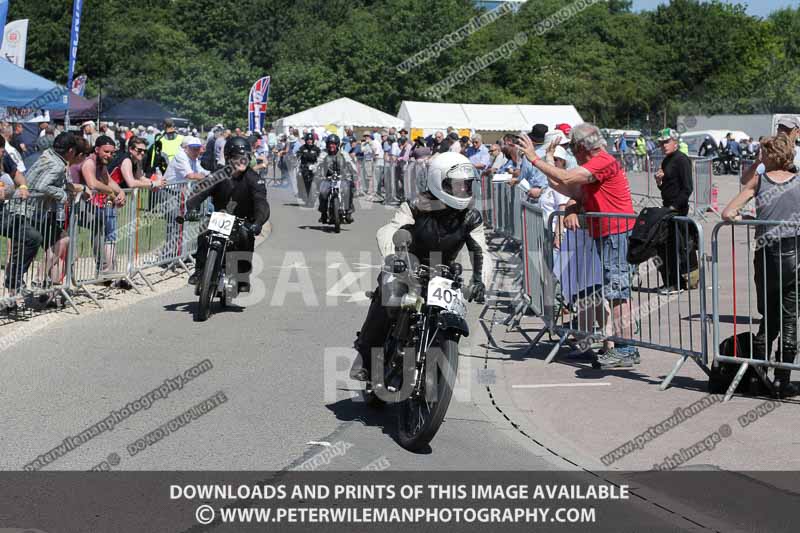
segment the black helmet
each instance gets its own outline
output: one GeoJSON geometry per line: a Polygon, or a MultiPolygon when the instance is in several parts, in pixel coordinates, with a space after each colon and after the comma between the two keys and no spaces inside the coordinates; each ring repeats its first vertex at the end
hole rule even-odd
{"type": "Polygon", "coordinates": [[[226,160],[241,156],[249,157],[251,150],[250,144],[246,138],[240,136],[230,137],[225,144],[224,149],[224,156],[226,160]]]}
{"type": "Polygon", "coordinates": [[[314,135],[311,133],[306,133],[304,136],[304,141],[309,141],[309,140],[313,142],[314,140],[314,135]]]}
{"type": "Polygon", "coordinates": [[[337,134],[332,134],[327,137],[326,142],[326,146],[327,152],[331,155],[335,155],[338,151],[340,144],[340,140],[337,134]],[[334,145],[334,148],[331,148],[331,145],[334,145]]]}

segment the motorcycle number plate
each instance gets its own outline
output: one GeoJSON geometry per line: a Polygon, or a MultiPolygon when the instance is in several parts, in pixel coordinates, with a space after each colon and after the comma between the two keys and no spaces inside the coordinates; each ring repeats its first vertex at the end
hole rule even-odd
{"type": "Polygon", "coordinates": [[[212,215],[208,225],[209,230],[223,235],[227,237],[231,234],[236,218],[236,217],[230,214],[219,212],[214,212],[212,215]]]}
{"type": "Polygon", "coordinates": [[[435,277],[428,283],[428,290],[427,305],[439,307],[462,317],[466,315],[466,307],[461,290],[452,288],[452,281],[442,277],[435,277]]]}

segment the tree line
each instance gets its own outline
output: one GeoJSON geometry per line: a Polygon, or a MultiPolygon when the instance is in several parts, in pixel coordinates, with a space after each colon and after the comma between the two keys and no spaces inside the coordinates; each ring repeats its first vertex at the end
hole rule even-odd
{"type": "MultiPolygon", "coordinates": [[[[605,126],[653,129],[674,124],[678,114],[753,113],[800,112],[800,8],[783,9],[764,19],[747,15],[744,6],[694,0],[672,0],[652,11],[632,12],[631,1],[611,0],[594,3],[541,33],[541,22],[575,0],[529,0],[516,9],[467,35],[411,68],[397,66],[486,13],[469,0],[243,0],[232,2],[215,0],[84,0],[76,73],[88,75],[87,94],[155,99],[197,125],[245,124],[247,92],[259,76],[272,76],[268,115],[269,121],[345,95],[395,115],[402,100],[428,100],[429,88],[471,61],[497,49],[524,31],[527,39],[509,55],[484,68],[439,97],[440,101],[484,103],[573,104],[585,118],[605,126]]],[[[66,79],[72,0],[10,1],[9,19],[30,18],[26,68],[63,85],[66,79]]]]}

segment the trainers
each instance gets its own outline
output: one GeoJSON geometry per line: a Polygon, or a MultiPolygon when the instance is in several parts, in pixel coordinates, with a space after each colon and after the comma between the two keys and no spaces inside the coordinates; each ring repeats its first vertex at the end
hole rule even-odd
{"type": "Polygon", "coordinates": [[[668,296],[683,293],[684,289],[678,287],[672,286],[664,286],[658,290],[660,295],[664,296],[668,296]]]}
{"type": "Polygon", "coordinates": [[[324,224],[328,224],[327,217],[324,215],[323,215],[319,218],[318,223],[324,224]]]}
{"type": "Polygon", "coordinates": [[[616,349],[612,349],[598,356],[597,361],[592,363],[592,368],[604,370],[619,368],[631,368],[634,364],[634,358],[632,354],[630,355],[619,353],[616,349]]]}

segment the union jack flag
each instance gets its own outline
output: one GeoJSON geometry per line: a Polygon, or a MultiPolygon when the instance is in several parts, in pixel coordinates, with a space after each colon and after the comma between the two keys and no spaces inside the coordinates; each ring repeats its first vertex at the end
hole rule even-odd
{"type": "Polygon", "coordinates": [[[262,130],[266,115],[270,81],[270,77],[266,76],[256,81],[252,87],[249,95],[248,104],[248,110],[249,128],[251,131],[262,130]]]}

